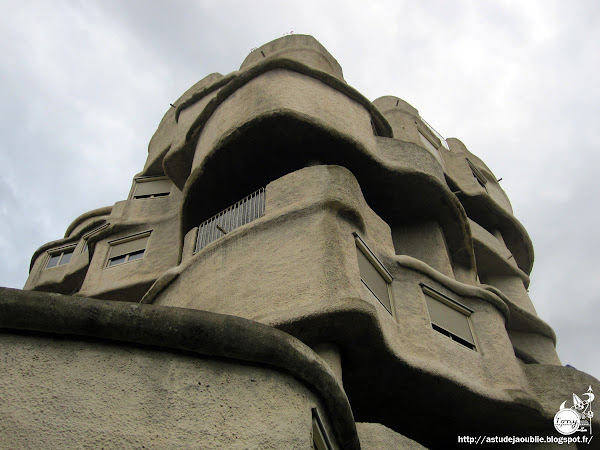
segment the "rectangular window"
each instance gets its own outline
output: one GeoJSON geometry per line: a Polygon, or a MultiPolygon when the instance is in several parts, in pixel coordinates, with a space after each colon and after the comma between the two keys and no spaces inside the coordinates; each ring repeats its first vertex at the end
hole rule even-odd
{"type": "Polygon", "coordinates": [[[107,267],[111,267],[117,265],[142,259],[144,255],[150,233],[144,233],[144,234],[126,238],[110,242],[110,247],[107,265],[107,267]]]}
{"type": "Polygon", "coordinates": [[[46,268],[50,268],[58,266],[65,265],[70,261],[74,251],[75,247],[70,247],[70,248],[53,251],[49,252],[50,257],[47,263],[46,268]]]}
{"type": "Polygon", "coordinates": [[[135,180],[135,186],[133,196],[134,199],[151,198],[160,197],[169,195],[173,183],[166,177],[152,177],[150,178],[140,178],[135,180]]]}
{"type": "Polygon", "coordinates": [[[316,450],[332,450],[333,448],[323,425],[322,421],[316,408],[312,408],[312,427],[313,445],[316,450]]]}
{"type": "Polygon", "coordinates": [[[265,207],[265,189],[262,188],[229,207],[202,223],[199,227],[195,251],[196,252],[233,230],[254,220],[264,215],[265,207]]]}
{"type": "Polygon", "coordinates": [[[389,289],[389,285],[392,281],[392,277],[382,264],[359,236],[355,234],[356,249],[359,269],[361,280],[371,294],[392,314],[392,307],[389,289]]]}
{"type": "Polygon", "coordinates": [[[469,317],[473,311],[423,284],[422,289],[424,293],[433,329],[466,347],[476,351],[476,348],[469,317]]]}

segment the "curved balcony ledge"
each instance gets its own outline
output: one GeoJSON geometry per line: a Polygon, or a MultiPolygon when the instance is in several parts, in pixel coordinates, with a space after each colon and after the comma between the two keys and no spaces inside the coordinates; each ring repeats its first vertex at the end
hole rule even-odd
{"type": "Polygon", "coordinates": [[[330,368],[308,347],[288,334],[268,326],[241,318],[204,311],[116,302],[0,288],[0,329],[42,333],[86,339],[91,338],[186,352],[192,354],[224,358],[263,365],[287,372],[307,385],[318,394],[324,403],[342,448],[360,449],[353,415],[347,398],[330,368]]]}
{"type": "MultiPolygon", "coordinates": [[[[488,372],[482,379],[465,369],[470,363],[462,362],[462,372],[436,359],[411,351],[382,325],[375,306],[361,298],[342,298],[328,304],[327,309],[307,306],[300,317],[295,309],[257,317],[258,321],[268,324],[284,331],[311,345],[320,342],[333,342],[341,349],[344,388],[350,400],[357,421],[379,422],[426,445],[433,445],[455,439],[457,432],[472,430],[473,424],[465,425],[460,418],[449,416],[446,422],[436,429],[436,437],[428,436],[429,430],[418,417],[394,414],[388,415],[382,412],[391,409],[398,409],[400,405],[419,405],[420,410],[440,408],[450,411],[459,409],[478,419],[477,429],[493,431],[496,426],[499,433],[530,433],[532,429],[552,430],[552,418],[557,410],[540,405],[534,392],[528,389],[527,379],[523,375],[508,342],[505,357],[495,361],[505,367],[512,366],[511,379],[501,382],[488,372]],[[500,419],[506,415],[513,417],[509,426],[500,419]],[[367,368],[378,367],[367,377],[362,370],[367,368]],[[430,397],[432,384],[440,395],[430,397]]],[[[491,357],[475,354],[477,360],[491,357]]]]}
{"type": "MultiPolygon", "coordinates": [[[[77,217],[68,227],[65,233],[65,239],[75,236],[72,236],[76,229],[89,219],[101,216],[107,216],[111,214],[113,206],[105,206],[107,207],[98,208],[84,213],[77,217]]],[[[86,231],[94,226],[93,224],[87,224],[83,229],[77,230],[77,234],[79,235],[86,231]]]]}
{"type": "Polygon", "coordinates": [[[152,166],[160,165],[162,172],[162,161],[164,154],[173,144],[173,134],[182,126],[178,123],[180,114],[214,91],[226,84],[237,75],[235,73],[224,76],[218,73],[214,73],[205,77],[196,83],[177,99],[172,104],[163,117],[156,131],[153,135],[148,146],[148,151],[149,155],[145,172],[152,166]]]}
{"type": "Polygon", "coordinates": [[[461,204],[447,187],[442,169],[430,153],[417,145],[383,137],[376,137],[374,146],[366,147],[359,142],[348,140],[338,135],[330,135],[328,130],[290,110],[285,116],[273,116],[253,122],[230,136],[229,140],[212,149],[197,161],[193,172],[186,184],[182,209],[182,235],[186,234],[192,226],[215,214],[225,206],[279,177],[303,167],[313,158],[319,159],[321,163],[344,166],[351,171],[358,180],[369,205],[391,225],[412,211],[422,215],[442,218],[456,259],[468,270],[474,270],[475,264],[467,217],[461,204]],[[264,137],[266,133],[278,129],[287,130],[281,144],[273,146],[274,135],[264,137]],[[305,140],[310,136],[315,145],[293,147],[293,142],[305,140]],[[236,180],[236,191],[231,184],[223,181],[230,178],[236,180]],[[213,192],[208,198],[205,192],[213,192]]]}
{"type": "Polygon", "coordinates": [[[494,273],[512,275],[518,276],[523,282],[526,287],[530,284],[530,277],[518,267],[513,260],[511,264],[512,255],[504,245],[491,233],[480,225],[470,219],[472,235],[475,246],[478,272],[482,269],[486,272],[490,271],[494,273]],[[486,264],[482,264],[477,255],[483,252],[485,253],[486,264]],[[492,267],[488,269],[491,264],[492,267]]]}
{"type": "Polygon", "coordinates": [[[163,164],[166,173],[180,189],[183,189],[190,172],[196,144],[203,128],[206,123],[220,105],[239,89],[254,79],[267,72],[276,69],[291,71],[310,77],[323,83],[361,105],[367,110],[372,119],[378,135],[392,137],[391,127],[382,115],[372,103],[356,90],[337,78],[329,74],[305,65],[294,60],[285,58],[273,58],[258,64],[238,74],[222,87],[214,98],[210,100],[191,126],[186,136],[185,143],[178,147],[172,147],[166,155],[163,164]]]}
{"type": "Polygon", "coordinates": [[[239,70],[245,70],[269,59],[284,57],[290,59],[295,60],[305,65],[329,74],[343,81],[343,71],[337,60],[330,54],[324,46],[313,37],[308,35],[293,34],[272,41],[250,52],[241,65],[239,70]]]}
{"type": "Polygon", "coordinates": [[[470,195],[462,191],[456,194],[464,208],[468,216],[479,223],[484,215],[487,221],[494,221],[501,232],[506,245],[513,255],[518,266],[527,276],[531,271],[533,266],[534,256],[533,244],[524,226],[511,214],[507,212],[495,202],[486,194],[476,194],[470,195]]]}
{"type": "Polygon", "coordinates": [[[518,331],[534,332],[550,338],[556,346],[556,335],[552,327],[536,315],[531,313],[515,303],[500,290],[492,286],[486,285],[482,285],[482,287],[502,299],[504,303],[509,307],[510,315],[507,325],[507,329],[518,331]]]}
{"type": "MultiPolygon", "coordinates": [[[[451,187],[457,190],[456,194],[470,218],[481,225],[488,223],[492,224],[501,231],[507,247],[512,253],[519,268],[529,276],[533,267],[534,255],[533,245],[525,228],[514,216],[511,209],[499,203],[490,196],[485,189],[479,187],[474,179],[472,186],[464,182],[464,178],[461,174],[471,173],[470,169],[458,165],[467,164],[464,158],[466,156],[476,158],[466,148],[462,142],[454,138],[449,138],[448,142],[452,151],[443,154],[446,159],[446,167],[450,169],[446,172],[451,187]],[[451,169],[456,166],[455,170],[451,169]]],[[[466,177],[470,180],[474,178],[470,174],[466,177]]]]}
{"type": "Polygon", "coordinates": [[[80,253],[76,247],[74,254],[68,264],[58,266],[46,269],[45,264],[48,260],[40,257],[40,264],[36,272],[31,274],[25,285],[24,289],[46,292],[58,292],[64,294],[71,294],[77,291],[84,279],[89,266],[89,253],[80,253]]]}

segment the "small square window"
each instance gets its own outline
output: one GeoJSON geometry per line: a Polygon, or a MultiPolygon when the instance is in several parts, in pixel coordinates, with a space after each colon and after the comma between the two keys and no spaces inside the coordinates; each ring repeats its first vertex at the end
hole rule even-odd
{"type": "Polygon", "coordinates": [[[126,238],[111,242],[107,265],[107,267],[111,267],[122,264],[142,259],[146,249],[149,236],[149,232],[133,237],[126,238]]]}
{"type": "Polygon", "coordinates": [[[472,312],[471,310],[427,286],[423,285],[422,286],[433,329],[464,346],[473,350],[476,350],[475,342],[469,318],[472,312]]]}
{"type": "Polygon", "coordinates": [[[67,249],[63,249],[62,251],[50,253],[50,257],[46,266],[46,268],[50,268],[62,265],[68,264],[71,259],[72,255],[73,255],[74,247],[72,247],[67,249]]]}
{"type": "Polygon", "coordinates": [[[392,277],[389,273],[364,242],[359,236],[355,234],[356,249],[360,275],[362,282],[371,294],[392,314],[392,306],[389,289],[389,285],[392,281],[392,277]]]}

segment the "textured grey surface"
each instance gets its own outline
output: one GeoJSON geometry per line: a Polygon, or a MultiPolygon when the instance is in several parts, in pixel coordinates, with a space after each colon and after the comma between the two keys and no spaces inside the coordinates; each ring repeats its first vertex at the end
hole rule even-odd
{"type": "Polygon", "coordinates": [[[2,293],[12,309],[11,328],[100,338],[154,345],[250,361],[287,371],[310,387],[328,412],[337,438],[357,444],[354,419],[364,423],[361,439],[374,445],[393,446],[407,436],[433,448],[453,441],[458,430],[469,431],[462,416],[474,417],[472,427],[491,433],[550,433],[559,396],[598,382],[588,375],[559,365],[553,329],[538,317],[527,290],[534,256],[532,244],[493,172],[458,139],[449,139],[446,147],[419,115],[418,110],[397,97],[385,96],[371,102],[344,81],[341,67],[322,45],[310,36],[294,35],[272,41],[251,52],[238,70],[227,75],[211,74],[194,85],[167,111],[149,145],[147,162],[140,176],[167,176],[174,184],[169,197],[123,200],[108,208],[83,214],[69,227],[65,239],[44,245],[34,255],[26,290],[58,292],[75,296],[61,298],[46,294],[2,293]],[[199,224],[263,186],[266,190],[265,215],[231,231],[195,253],[194,246],[199,224]],[[422,286],[437,291],[436,295],[469,308],[475,348],[471,350],[433,329],[422,286]],[[361,284],[354,235],[362,239],[392,278],[389,284],[391,313],[361,284]],[[107,268],[112,240],[150,231],[143,259],[107,268]],[[435,436],[421,417],[398,409],[399,404],[418,404],[440,418],[435,436]],[[76,245],[71,263],[45,270],[46,259],[61,245],[76,245]],[[90,252],[81,252],[87,232],[104,222],[108,226],[90,239],[90,252]],[[133,304],[97,303],[84,297],[125,301],[133,304]],[[311,351],[289,335],[320,352],[331,369],[311,351]],[[381,430],[387,443],[377,443],[376,431],[381,430]]]}
{"type": "MultiPolygon", "coordinates": [[[[275,373],[285,373],[281,380],[294,378],[306,389],[313,391],[319,401],[324,418],[330,422],[338,443],[346,447],[355,449],[358,445],[354,422],[347,398],[334,374],[324,361],[308,347],[282,331],[237,317],[220,315],[208,312],[122,302],[115,302],[0,288],[0,327],[5,333],[7,351],[2,354],[1,364],[3,373],[11,372],[3,386],[5,415],[19,414],[20,406],[28,401],[36,404],[37,392],[17,387],[23,382],[19,374],[28,372],[26,368],[42,358],[36,372],[26,384],[37,378],[42,385],[53,385],[61,395],[71,396],[72,383],[66,382],[61,372],[70,370],[65,365],[70,352],[61,343],[70,339],[85,340],[74,345],[78,352],[77,360],[83,360],[78,369],[82,378],[100,377],[109,384],[110,372],[118,373],[131,354],[135,361],[138,350],[146,355],[138,357],[148,361],[141,365],[152,366],[152,354],[135,345],[150,346],[173,352],[186,352],[192,356],[182,358],[194,366],[193,356],[202,360],[208,357],[229,358],[229,367],[240,366],[239,371],[247,364],[261,366],[265,377],[276,377],[275,373]],[[103,370],[88,364],[85,359],[96,352],[106,353],[109,360],[103,370]],[[39,338],[17,334],[21,331],[43,333],[39,338]],[[105,352],[106,341],[114,342],[105,352]],[[18,351],[32,351],[20,357],[18,351]],[[100,339],[101,344],[88,339],[100,339]]],[[[153,378],[166,376],[161,368],[137,385],[141,391],[152,391],[153,378]]],[[[106,385],[104,391],[117,395],[118,387],[106,385]]],[[[35,406],[27,407],[29,419],[34,420],[35,406]]],[[[19,427],[6,430],[8,435],[15,433],[22,437],[19,427]]],[[[58,397],[54,399],[57,409],[63,408],[63,401],[58,397]]],[[[266,405],[279,401],[266,395],[264,401],[266,405]]],[[[144,368],[136,369],[134,362],[129,369],[144,374],[144,368]]],[[[224,382],[223,395],[228,395],[228,385],[224,382]]],[[[180,358],[175,353],[164,360],[180,358]]],[[[233,380],[230,389],[237,389],[233,380]]],[[[127,409],[125,401],[119,408],[127,409]]],[[[222,431],[213,429],[216,436],[222,431]]],[[[130,426],[135,427],[135,418],[130,426]]]]}

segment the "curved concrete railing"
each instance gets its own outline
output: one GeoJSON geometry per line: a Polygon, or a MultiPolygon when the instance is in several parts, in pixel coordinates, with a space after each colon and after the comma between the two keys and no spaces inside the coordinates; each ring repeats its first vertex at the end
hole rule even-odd
{"type": "Polygon", "coordinates": [[[36,332],[79,338],[90,338],[151,346],[203,355],[220,357],[268,366],[289,373],[309,386],[317,393],[324,403],[342,448],[355,449],[360,448],[354,420],[348,400],[330,368],[308,347],[290,335],[274,328],[242,318],[195,310],[68,297],[57,294],[42,293],[0,288],[0,329],[36,332]]]}

